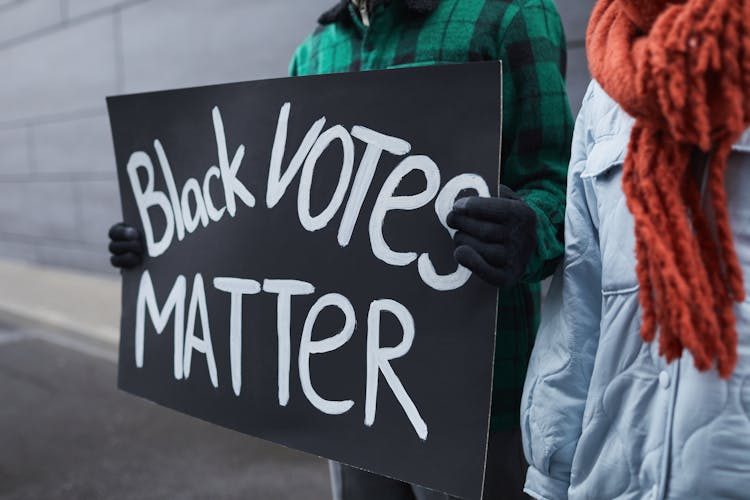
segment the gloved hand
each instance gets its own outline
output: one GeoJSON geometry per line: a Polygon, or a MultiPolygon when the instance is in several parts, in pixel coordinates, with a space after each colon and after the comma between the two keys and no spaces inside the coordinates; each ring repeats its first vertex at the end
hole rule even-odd
{"type": "Polygon", "coordinates": [[[142,241],[139,233],[137,229],[123,223],[117,223],[110,228],[109,233],[110,238],[109,249],[111,256],[110,261],[113,266],[122,269],[130,269],[140,264],[143,260],[144,250],[142,241]]]}
{"type": "Polygon", "coordinates": [[[501,185],[499,195],[495,198],[468,197],[457,200],[447,218],[448,226],[458,231],[453,237],[456,247],[454,255],[458,263],[469,269],[485,281],[500,288],[510,287],[518,283],[524,272],[538,241],[536,212],[510,188],[501,185]]]}

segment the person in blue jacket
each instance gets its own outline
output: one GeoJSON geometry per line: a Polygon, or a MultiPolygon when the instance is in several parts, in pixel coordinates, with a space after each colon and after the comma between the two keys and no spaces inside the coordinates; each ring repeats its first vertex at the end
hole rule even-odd
{"type": "Polygon", "coordinates": [[[750,280],[750,0],[599,0],[590,22],[587,46],[594,81],[587,92],[575,130],[569,174],[565,228],[566,252],[545,306],[524,389],[521,418],[525,457],[530,464],[524,491],[537,499],[689,499],[750,498],[750,303],[747,299],[750,280]]]}

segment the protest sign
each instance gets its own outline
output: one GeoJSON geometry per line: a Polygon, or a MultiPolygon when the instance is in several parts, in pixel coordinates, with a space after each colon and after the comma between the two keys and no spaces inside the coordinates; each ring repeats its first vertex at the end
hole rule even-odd
{"type": "Polygon", "coordinates": [[[496,62],[258,81],[108,98],[124,220],[140,230],[148,250],[143,266],[124,272],[118,387],[161,404],[219,425],[381,474],[467,498],[480,498],[489,426],[497,292],[454,262],[451,232],[444,222],[456,198],[467,194],[489,196],[497,190],[501,139],[501,64],[496,62]]]}

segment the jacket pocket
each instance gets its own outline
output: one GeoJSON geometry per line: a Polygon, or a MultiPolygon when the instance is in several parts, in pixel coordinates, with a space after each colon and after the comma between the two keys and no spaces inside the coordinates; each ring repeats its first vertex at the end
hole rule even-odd
{"type": "Polygon", "coordinates": [[[600,251],[602,262],[602,292],[607,295],[630,293],[638,289],[636,270],[635,237],[634,220],[628,208],[626,198],[622,188],[622,172],[629,136],[620,134],[602,139],[593,146],[586,169],[581,174],[595,204],[589,207],[598,229],[600,251]]]}

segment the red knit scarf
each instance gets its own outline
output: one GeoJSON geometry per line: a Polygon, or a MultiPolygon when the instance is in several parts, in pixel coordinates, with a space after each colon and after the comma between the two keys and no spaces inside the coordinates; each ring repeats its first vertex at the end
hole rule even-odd
{"type": "Polygon", "coordinates": [[[635,120],[623,173],[623,187],[636,227],[637,274],[640,284],[640,302],[643,310],[642,339],[653,342],[658,326],[660,354],[671,363],[687,348],[701,372],[717,367],[721,378],[730,377],[737,362],[737,334],[733,306],[745,298],[742,272],[733,243],[728,214],[725,181],[726,162],[733,146],[750,123],[750,0],[600,0],[595,8],[588,32],[587,48],[592,74],[605,90],[635,120]],[[696,150],[710,154],[707,169],[707,210],[702,206],[701,181],[691,167],[696,150]]]}

